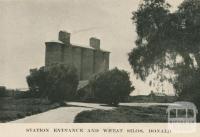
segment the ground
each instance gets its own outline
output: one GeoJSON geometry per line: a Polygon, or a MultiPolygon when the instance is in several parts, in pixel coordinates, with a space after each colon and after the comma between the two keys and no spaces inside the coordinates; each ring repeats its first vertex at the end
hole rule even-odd
{"type": "Polygon", "coordinates": [[[43,99],[32,98],[20,99],[13,98],[9,97],[3,97],[5,98],[0,98],[0,122],[6,122],[14,120],[35,114],[40,113],[47,111],[51,109],[54,109],[60,107],[60,104],[56,103],[52,103],[47,100],[43,99]]]}
{"type": "MultiPolygon", "coordinates": [[[[75,118],[81,111],[83,114],[83,111],[93,111],[97,110],[106,111],[113,111],[113,109],[116,113],[116,107],[111,107],[104,104],[90,103],[71,102],[66,102],[67,106],[65,107],[61,107],[56,109],[50,110],[46,112],[30,116],[14,121],[11,122],[18,123],[40,123],[73,123],[75,119],[75,118]]],[[[161,106],[165,107],[169,105],[170,104],[164,103],[122,103],[121,102],[120,107],[140,107],[140,109],[139,110],[142,111],[141,107],[145,107],[158,106],[160,107],[161,106]]],[[[142,119],[144,115],[139,115],[140,119],[142,119]]],[[[134,108],[132,111],[136,110],[137,111],[139,111],[134,108]]],[[[156,110],[155,114],[157,112],[156,110]]]]}
{"type": "Polygon", "coordinates": [[[166,106],[151,106],[147,107],[135,106],[121,106],[117,108],[112,110],[101,110],[101,109],[89,111],[85,111],[78,114],[75,118],[74,122],[77,123],[120,123],[149,123],[147,122],[154,123],[158,122],[160,123],[167,122],[166,106]]]}
{"type": "Polygon", "coordinates": [[[26,117],[26,118],[21,119],[13,121],[11,122],[14,123],[73,123],[76,115],[80,113],[81,112],[88,110],[100,109],[105,110],[113,109],[113,107],[102,106],[99,104],[92,103],[88,103],[70,102],[66,102],[66,107],[62,107],[55,109],[42,113],[26,117]]]}

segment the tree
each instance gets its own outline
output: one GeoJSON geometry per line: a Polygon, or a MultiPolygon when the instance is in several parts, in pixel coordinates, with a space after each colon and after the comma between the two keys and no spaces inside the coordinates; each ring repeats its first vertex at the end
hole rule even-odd
{"type": "Polygon", "coordinates": [[[129,54],[129,62],[133,69],[136,74],[143,80],[151,74],[159,70],[167,69],[174,72],[178,74],[184,69],[194,69],[199,68],[200,50],[200,41],[198,38],[200,35],[200,26],[199,28],[200,20],[200,15],[196,12],[200,10],[200,0],[185,1],[181,4],[176,12],[172,13],[169,12],[169,4],[166,3],[165,0],[144,0],[144,2],[137,11],[133,13],[133,20],[135,21],[138,38],[136,41],[136,47],[129,54]],[[181,58],[181,62],[177,62],[177,57],[181,58]],[[195,60],[198,63],[195,67],[195,60]],[[140,33],[144,31],[146,33],[140,33]],[[169,64],[169,60],[171,61],[169,64]]]}
{"type": "Polygon", "coordinates": [[[38,95],[41,97],[48,97],[50,100],[55,101],[70,100],[74,98],[76,93],[76,91],[78,84],[78,77],[76,69],[72,66],[58,65],[56,65],[48,68],[42,67],[38,70],[36,69],[31,71],[31,73],[28,77],[27,75],[27,82],[31,91],[34,92],[38,92],[38,95]]]}
{"type": "Polygon", "coordinates": [[[129,80],[129,75],[126,71],[117,69],[117,68],[112,69],[112,70],[101,73],[97,75],[91,80],[90,79],[90,83],[94,92],[94,95],[97,100],[97,101],[105,103],[112,105],[117,105],[119,102],[120,101],[127,97],[128,97],[132,90],[134,90],[134,87],[130,86],[132,85],[130,79],[129,80]]]}
{"type": "Polygon", "coordinates": [[[136,41],[136,47],[129,54],[129,61],[135,73],[139,75],[143,80],[150,74],[160,69],[166,68],[174,71],[182,68],[194,68],[194,59],[197,63],[199,68],[200,56],[200,38],[199,40],[200,32],[200,16],[198,12],[200,9],[200,0],[187,0],[182,3],[177,11],[173,13],[169,13],[169,4],[165,3],[165,0],[144,0],[144,2],[137,11],[133,13],[133,20],[135,21],[138,38],[136,41]],[[180,63],[177,63],[177,57],[180,56],[184,60],[180,63]],[[169,58],[173,62],[169,64],[168,62],[169,58]],[[140,33],[144,31],[146,33],[140,33]]]}
{"type": "Polygon", "coordinates": [[[44,67],[39,68],[41,69],[31,69],[30,71],[30,75],[29,75],[26,77],[27,83],[29,87],[29,89],[31,92],[32,96],[36,96],[37,98],[37,96],[41,97],[45,97],[47,94],[48,89],[46,88],[50,87],[48,85],[47,75],[48,77],[48,72],[47,70],[46,72],[44,67]]]}
{"type": "MultiPolygon", "coordinates": [[[[174,13],[169,12],[170,5],[164,1],[166,0],[144,0],[144,1],[136,12],[133,12],[133,19],[136,24],[136,30],[138,35],[138,39],[136,41],[136,47],[129,54],[129,62],[133,69],[136,74],[143,80],[144,80],[150,75],[159,71],[167,70],[170,74],[171,73],[175,74],[173,79],[164,79],[171,82],[176,90],[176,94],[182,99],[188,98],[188,96],[192,95],[191,101],[195,102],[199,102],[200,94],[199,96],[200,89],[193,84],[200,82],[197,77],[200,77],[200,38],[200,0],[184,0],[179,6],[177,11],[173,12],[174,13]],[[190,77],[193,76],[198,76],[196,77],[190,77]]],[[[198,107],[200,108],[200,104],[198,107]]]]}

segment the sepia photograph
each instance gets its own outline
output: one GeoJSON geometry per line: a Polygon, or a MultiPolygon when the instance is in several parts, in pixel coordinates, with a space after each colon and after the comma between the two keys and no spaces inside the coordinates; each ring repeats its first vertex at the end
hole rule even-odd
{"type": "MultiPolygon", "coordinates": [[[[0,15],[1,19],[0,24],[0,64],[0,123],[104,123],[194,123],[200,122],[200,114],[197,113],[200,108],[200,0],[81,0],[0,0],[0,15]]],[[[26,129],[26,132],[32,131],[34,129],[26,129]]],[[[139,128],[136,132],[143,132],[139,128]]]]}

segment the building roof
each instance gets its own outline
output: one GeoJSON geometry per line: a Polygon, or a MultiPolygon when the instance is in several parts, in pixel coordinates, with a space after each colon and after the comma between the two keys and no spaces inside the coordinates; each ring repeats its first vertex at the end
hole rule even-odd
{"type": "MultiPolygon", "coordinates": [[[[96,50],[96,49],[90,46],[83,45],[71,43],[71,46],[74,47],[86,48],[87,49],[96,50]]],[[[62,41],[58,40],[53,40],[45,43],[57,43],[65,45],[64,44],[62,41]]],[[[100,50],[100,51],[109,53],[111,52],[101,49],[100,50]]]]}
{"type": "Polygon", "coordinates": [[[89,84],[89,80],[82,80],[81,82],[80,80],[77,88],[77,91],[85,87],[89,84]]]}
{"type": "Polygon", "coordinates": [[[179,102],[175,102],[168,107],[167,111],[171,110],[172,109],[185,109],[185,108],[189,109],[193,109],[197,112],[198,112],[197,108],[194,103],[185,101],[177,101],[179,102]]]}

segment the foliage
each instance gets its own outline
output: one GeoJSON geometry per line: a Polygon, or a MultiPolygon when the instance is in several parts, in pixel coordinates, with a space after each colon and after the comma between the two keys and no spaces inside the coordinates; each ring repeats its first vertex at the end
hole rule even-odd
{"type": "Polygon", "coordinates": [[[5,97],[6,95],[6,87],[2,86],[0,86],[0,97],[5,97]]]}
{"type": "Polygon", "coordinates": [[[52,103],[49,101],[45,99],[31,98],[22,99],[10,98],[5,97],[0,99],[0,122],[6,122],[11,121],[22,118],[26,116],[28,116],[40,113],[53,109],[60,107],[60,104],[58,103],[52,103]]]}
{"type": "Polygon", "coordinates": [[[74,122],[77,123],[114,123],[112,122],[129,123],[133,122],[140,123],[150,123],[163,122],[167,122],[167,120],[166,107],[160,106],[143,107],[133,106],[121,106],[117,108],[109,110],[98,110],[84,111],[78,114],[75,118],[74,122]]]}
{"type": "Polygon", "coordinates": [[[177,11],[173,13],[170,13],[168,4],[163,0],[159,3],[158,0],[145,0],[143,4],[141,4],[139,10],[133,13],[133,20],[135,21],[138,38],[136,41],[136,47],[129,54],[129,61],[135,73],[139,75],[143,80],[150,74],[160,69],[166,68],[170,70],[177,70],[177,68],[182,68],[182,66],[189,68],[194,68],[195,66],[193,59],[195,59],[199,66],[200,57],[199,53],[200,49],[199,45],[200,41],[199,39],[200,33],[200,29],[199,25],[200,19],[200,15],[195,12],[200,11],[200,2],[197,0],[191,0],[198,5],[193,5],[188,1],[183,2],[177,11]],[[177,56],[180,56],[183,60],[180,64],[177,63],[177,56]],[[170,59],[172,62],[170,63],[166,62],[170,59]],[[144,31],[146,33],[140,33],[144,31]],[[168,58],[167,55],[171,55],[168,58]]]}
{"type": "Polygon", "coordinates": [[[190,98],[190,101],[195,102],[199,109],[200,108],[199,101],[200,96],[199,95],[200,91],[198,86],[200,74],[200,38],[200,0],[184,0],[175,12],[170,12],[169,8],[170,8],[169,4],[164,1],[166,0],[144,0],[144,1],[136,12],[133,12],[133,19],[136,24],[136,28],[138,36],[136,42],[136,48],[133,48],[129,55],[129,62],[133,69],[136,74],[144,81],[149,75],[158,71],[167,70],[171,73],[175,73],[175,78],[171,80],[165,79],[170,81],[174,86],[177,95],[180,96],[180,99],[186,99],[190,98]]]}
{"type": "Polygon", "coordinates": [[[123,98],[128,97],[132,90],[134,90],[134,87],[131,86],[131,82],[129,76],[129,75],[126,71],[117,69],[118,68],[114,68],[113,70],[107,71],[95,76],[90,82],[91,85],[94,92],[94,95],[97,100],[98,101],[110,104],[111,105],[117,105],[123,98]]]}
{"type": "Polygon", "coordinates": [[[47,95],[47,89],[45,88],[48,88],[48,82],[47,78],[48,74],[48,72],[47,70],[46,72],[44,67],[39,68],[41,69],[31,69],[30,71],[30,75],[29,75],[26,77],[27,83],[29,87],[29,89],[32,93],[32,95],[43,97],[47,95]]]}
{"type": "Polygon", "coordinates": [[[37,69],[33,70],[29,76],[27,76],[27,82],[31,91],[36,92],[38,92],[38,95],[41,97],[48,97],[50,100],[55,101],[61,101],[67,99],[73,99],[76,93],[76,91],[78,84],[78,78],[76,69],[72,66],[57,65],[49,68],[45,68],[43,67],[38,70],[37,69]]]}

